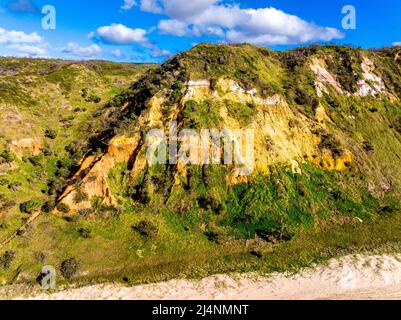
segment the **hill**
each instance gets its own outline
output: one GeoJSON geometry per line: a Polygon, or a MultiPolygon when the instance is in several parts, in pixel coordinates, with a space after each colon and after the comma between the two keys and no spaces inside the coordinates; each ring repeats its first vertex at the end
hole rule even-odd
{"type": "MultiPolygon", "coordinates": [[[[383,248],[397,250],[401,232],[396,226],[400,221],[401,141],[401,72],[399,48],[387,48],[373,51],[339,46],[315,46],[280,52],[249,45],[200,45],[142,73],[148,67],[124,65],[107,68],[99,62],[67,66],[61,61],[63,77],[41,71],[42,66],[30,66],[27,60],[18,67],[4,67],[3,77],[22,77],[17,99],[6,90],[0,93],[3,105],[12,104],[19,114],[37,105],[34,128],[45,137],[30,145],[32,155],[19,158],[20,147],[7,141],[14,132],[21,132],[20,122],[13,128],[11,119],[7,124],[3,155],[6,184],[2,188],[8,215],[4,219],[1,235],[9,235],[32,214],[42,212],[35,221],[20,230],[2,250],[11,264],[1,272],[6,280],[31,281],[44,263],[53,265],[62,270],[68,263],[77,279],[124,279],[129,282],[153,281],[180,275],[201,275],[219,272],[289,270],[353,250],[383,248]],[[146,135],[154,128],[168,133],[173,120],[180,129],[250,129],[254,130],[254,158],[250,175],[238,175],[238,169],[251,163],[224,165],[186,165],[182,162],[150,165],[146,158],[149,142],[146,135]],[[71,108],[77,100],[87,106],[80,121],[70,119],[73,109],[63,115],[62,127],[52,128],[59,120],[51,109],[45,117],[42,108],[58,98],[71,108]],[[23,96],[28,90],[31,76],[34,83],[45,81],[49,88],[55,80],[58,96],[40,89],[35,95],[23,96]],[[110,78],[121,76],[125,83],[138,74],[143,74],[126,89],[116,93],[110,90],[110,78]],[[18,201],[9,200],[14,181],[20,181],[20,187],[25,185],[25,198],[18,201]],[[43,184],[31,184],[33,174],[43,184]],[[97,95],[105,102],[95,107],[97,95]],[[53,143],[48,152],[42,142],[53,143]],[[99,73],[91,64],[107,70],[99,73]],[[78,67],[81,75],[69,75],[78,67]],[[89,81],[97,84],[87,88],[83,85],[89,81]],[[12,214],[15,206],[23,212],[12,214]],[[65,137],[57,140],[61,129],[65,137]],[[48,156],[52,149],[58,157],[48,156]]],[[[36,137],[26,131],[20,136],[36,137]]]]}

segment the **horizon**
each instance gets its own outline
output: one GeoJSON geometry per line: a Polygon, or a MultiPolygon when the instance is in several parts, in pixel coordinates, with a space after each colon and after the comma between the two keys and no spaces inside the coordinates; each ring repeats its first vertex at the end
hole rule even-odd
{"type": "Polygon", "coordinates": [[[194,0],[190,3],[180,0],[112,0],[100,5],[94,0],[88,0],[83,3],[76,1],[64,2],[60,0],[47,1],[43,0],[0,0],[0,56],[50,58],[79,61],[84,60],[98,60],[135,63],[159,63],[178,53],[183,52],[202,42],[217,44],[222,43],[248,43],[280,51],[315,44],[351,45],[368,49],[401,44],[401,23],[397,15],[401,8],[401,4],[393,0],[383,0],[379,6],[357,0],[349,4],[336,0],[327,3],[311,0],[304,3],[295,3],[289,0],[268,0],[264,1],[250,0],[194,0]]]}
{"type": "MultiPolygon", "coordinates": [[[[254,45],[249,43],[231,43],[221,44],[215,43],[203,42],[195,45],[187,50],[179,52],[159,62],[146,61],[142,62],[128,61],[118,61],[103,59],[95,59],[97,58],[89,59],[82,58],[75,59],[44,57],[36,57],[34,56],[22,57],[6,55],[0,55],[0,58],[21,59],[44,60],[57,60],[73,62],[110,62],[120,64],[154,64],[159,65],[164,63],[179,54],[189,51],[198,46],[204,44],[220,46],[221,45],[235,46],[244,45],[248,45],[256,47],[267,48],[263,46],[254,45]]],[[[359,49],[361,50],[370,51],[380,50],[390,48],[396,48],[401,47],[401,45],[394,45],[378,47],[366,48],[358,47],[351,44],[311,44],[309,45],[301,45],[293,48],[283,49],[276,49],[266,48],[270,50],[282,52],[296,50],[304,47],[308,48],[313,46],[330,47],[339,47],[359,49]]]]}

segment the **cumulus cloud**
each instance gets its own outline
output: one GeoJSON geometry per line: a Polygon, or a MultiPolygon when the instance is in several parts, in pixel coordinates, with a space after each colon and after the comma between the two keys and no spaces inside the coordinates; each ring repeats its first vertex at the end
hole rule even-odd
{"type": "Polygon", "coordinates": [[[8,6],[7,4],[7,9],[13,12],[22,13],[30,13],[34,14],[39,13],[39,10],[35,4],[30,0],[15,0],[13,1],[9,1],[8,6]]]}
{"type": "Polygon", "coordinates": [[[156,46],[152,46],[151,49],[150,55],[155,58],[167,57],[172,55],[170,51],[163,49],[160,48],[156,46]]]}
{"type": "Polygon", "coordinates": [[[95,44],[85,47],[83,47],[73,42],[71,42],[67,44],[67,46],[62,49],[62,52],[71,54],[71,55],[79,57],[89,58],[94,57],[100,54],[102,51],[101,47],[95,44]]]}
{"type": "Polygon", "coordinates": [[[393,42],[392,45],[395,46],[401,46],[401,41],[397,42],[393,42]]]}
{"type": "Polygon", "coordinates": [[[171,55],[172,54],[168,51],[160,48],[154,44],[148,39],[146,35],[151,32],[140,28],[133,29],[121,24],[112,24],[109,26],[105,26],[99,27],[96,31],[89,34],[89,38],[95,39],[101,42],[106,44],[119,45],[132,45],[137,44],[141,46],[150,51],[150,55],[153,57],[162,57],[171,55]]]}
{"type": "Polygon", "coordinates": [[[7,47],[14,50],[15,50],[20,53],[19,55],[31,57],[35,57],[42,56],[46,55],[47,52],[45,48],[40,46],[31,45],[23,44],[14,44],[7,47]]]}
{"type": "Polygon", "coordinates": [[[134,0],[124,0],[124,2],[122,6],[121,5],[121,9],[125,11],[129,10],[135,6],[136,5],[136,1],[134,0]]]}
{"type": "Polygon", "coordinates": [[[283,45],[322,41],[344,38],[344,34],[335,28],[323,27],[304,20],[294,15],[288,14],[281,10],[271,7],[255,9],[243,9],[238,4],[230,5],[221,0],[141,0],[141,9],[145,11],[162,13],[169,17],[159,22],[158,28],[161,33],[179,36],[216,36],[230,42],[248,42],[260,45],[283,45]]]}
{"type": "Polygon", "coordinates": [[[100,27],[94,32],[90,34],[91,38],[97,39],[102,42],[107,44],[124,45],[137,43],[140,44],[146,44],[150,42],[146,37],[147,31],[143,29],[139,28],[133,29],[121,24],[112,24],[109,26],[104,26],[100,27]]]}
{"type": "Polygon", "coordinates": [[[120,49],[117,49],[111,52],[112,56],[118,59],[123,59],[124,57],[124,56],[121,51],[120,49]]]}
{"type": "Polygon", "coordinates": [[[156,14],[164,12],[163,11],[163,9],[159,4],[157,0],[142,0],[140,6],[140,8],[142,11],[154,13],[156,14]]]}
{"type": "Polygon", "coordinates": [[[44,41],[44,39],[35,32],[29,34],[22,31],[8,30],[0,28],[0,44],[11,50],[15,52],[15,55],[24,56],[42,56],[46,54],[46,48],[50,46],[44,41]]]}
{"type": "Polygon", "coordinates": [[[28,34],[22,31],[17,31],[13,30],[9,31],[2,28],[0,28],[0,44],[9,45],[9,44],[28,43],[39,43],[43,42],[43,38],[40,36],[35,32],[28,34]]]}
{"type": "Polygon", "coordinates": [[[194,33],[193,32],[189,27],[187,23],[178,20],[172,19],[168,19],[170,20],[161,20],[158,25],[158,29],[162,32],[161,33],[179,36],[189,36],[194,33]]]}

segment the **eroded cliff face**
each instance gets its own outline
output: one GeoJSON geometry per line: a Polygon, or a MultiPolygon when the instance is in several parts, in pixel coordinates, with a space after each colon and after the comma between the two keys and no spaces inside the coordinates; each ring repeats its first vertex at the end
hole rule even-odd
{"type": "MultiPolygon", "coordinates": [[[[363,56],[360,66],[362,73],[356,84],[357,88],[356,92],[349,92],[341,85],[337,75],[330,72],[325,60],[320,55],[308,58],[305,64],[313,76],[313,92],[320,100],[310,102],[313,106],[313,115],[307,114],[280,92],[266,96],[262,94],[258,88],[243,84],[228,76],[208,78],[190,77],[179,89],[165,88],[158,91],[147,99],[146,107],[137,118],[134,133],[114,136],[104,154],[91,155],[84,159],[79,170],[70,181],[69,185],[59,198],[59,202],[67,204],[73,211],[91,207],[91,198],[100,198],[105,205],[118,206],[123,202],[117,199],[110,187],[108,180],[110,170],[123,163],[128,168],[124,174],[128,179],[128,183],[136,184],[138,179],[145,181],[151,166],[147,163],[146,154],[147,149],[146,134],[152,129],[161,129],[168,133],[170,121],[176,121],[179,130],[187,127],[188,121],[192,123],[197,122],[196,117],[201,116],[207,120],[200,124],[206,125],[211,123],[207,118],[217,117],[217,128],[236,129],[253,129],[255,138],[254,143],[254,161],[252,174],[245,176],[237,174],[236,165],[228,165],[226,177],[222,184],[229,186],[241,183],[250,183],[255,175],[269,175],[271,167],[282,166],[296,174],[302,174],[301,165],[307,163],[326,171],[349,171],[352,166],[356,168],[366,161],[368,150],[355,146],[355,140],[349,137],[349,133],[340,128],[327,111],[327,104],[322,102],[326,96],[343,97],[340,99],[372,98],[398,101],[397,97],[387,89],[383,79],[377,75],[375,63],[370,57],[363,56]],[[190,104],[206,105],[204,110],[187,110],[190,104]],[[180,99],[171,102],[172,90],[179,91],[180,99]],[[85,193],[85,200],[77,201],[80,193],[85,193]],[[249,115],[242,110],[249,110],[249,115]]],[[[176,165],[166,165],[161,169],[171,182],[170,191],[188,179],[188,167],[179,160],[176,165]]],[[[208,127],[200,128],[198,123],[196,129],[213,129],[208,127]]],[[[138,187],[136,192],[143,192],[142,187],[138,187]]],[[[349,119],[355,119],[354,115],[348,114],[349,119]]]]}
{"type": "Polygon", "coordinates": [[[110,141],[110,145],[105,153],[98,155],[93,155],[85,158],[78,172],[73,176],[69,185],[60,197],[60,201],[68,205],[73,210],[77,210],[91,207],[91,199],[94,197],[100,197],[105,205],[117,205],[116,200],[111,191],[107,181],[109,171],[118,164],[123,163],[127,163],[139,146],[139,138],[115,137],[110,141]],[[83,199],[79,200],[79,193],[85,194],[83,199]]]}

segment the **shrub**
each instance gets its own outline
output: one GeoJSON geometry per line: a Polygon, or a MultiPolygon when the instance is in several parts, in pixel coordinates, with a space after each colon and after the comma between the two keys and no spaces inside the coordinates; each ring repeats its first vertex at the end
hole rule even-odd
{"type": "Polygon", "coordinates": [[[91,232],[89,229],[84,228],[80,228],[78,231],[79,236],[86,239],[90,238],[91,232]]]}
{"type": "Polygon", "coordinates": [[[81,91],[81,95],[83,98],[87,97],[88,91],[88,89],[87,88],[83,88],[81,91]]]}
{"type": "Polygon", "coordinates": [[[79,188],[76,193],[74,200],[76,203],[80,203],[84,201],[87,201],[88,199],[88,194],[86,192],[79,188]]]}
{"type": "Polygon", "coordinates": [[[311,95],[305,90],[303,89],[297,88],[296,90],[296,94],[295,101],[298,105],[309,106],[315,108],[317,107],[319,103],[318,99],[317,99],[311,95]]]}
{"type": "Polygon", "coordinates": [[[94,95],[90,95],[87,99],[88,102],[99,103],[101,100],[102,99],[98,96],[94,95]]]}
{"type": "Polygon", "coordinates": [[[14,157],[12,153],[8,150],[3,150],[0,154],[0,164],[4,163],[8,163],[14,161],[15,158],[14,157]]]}
{"type": "Polygon", "coordinates": [[[374,147],[372,145],[369,141],[364,141],[363,144],[363,149],[367,152],[372,152],[374,151],[374,147]]]}
{"type": "Polygon", "coordinates": [[[15,252],[13,251],[6,251],[0,258],[0,268],[7,269],[9,269],[13,260],[14,260],[15,256],[15,252]]]}
{"type": "Polygon", "coordinates": [[[56,176],[58,177],[67,178],[71,173],[72,168],[73,168],[75,163],[74,162],[72,159],[66,157],[58,160],[56,165],[57,167],[56,176]]]}
{"type": "Polygon", "coordinates": [[[221,241],[221,235],[217,232],[213,230],[210,229],[206,231],[205,230],[204,234],[208,239],[211,242],[220,243],[221,241]]]}
{"type": "Polygon", "coordinates": [[[62,213],[66,213],[70,212],[70,208],[67,204],[63,203],[59,203],[57,206],[57,210],[62,213]]]}
{"type": "Polygon", "coordinates": [[[44,134],[46,138],[53,139],[55,139],[57,136],[57,132],[55,130],[51,129],[46,129],[44,134]]]}
{"type": "Polygon", "coordinates": [[[92,196],[90,200],[92,209],[96,211],[101,211],[103,206],[103,203],[104,199],[102,197],[98,196],[92,196]]]}
{"type": "Polygon", "coordinates": [[[136,224],[137,225],[132,226],[132,229],[140,234],[140,235],[150,239],[152,239],[156,237],[158,233],[158,229],[152,222],[145,220],[143,220],[136,224]]]}
{"type": "Polygon", "coordinates": [[[9,180],[6,178],[0,178],[0,186],[7,186],[9,184],[9,180]]]}
{"type": "Polygon", "coordinates": [[[45,213],[49,213],[54,210],[55,206],[55,204],[54,200],[48,200],[50,201],[46,201],[43,206],[42,205],[41,211],[45,213]]]}
{"type": "Polygon", "coordinates": [[[343,155],[344,151],[341,145],[341,142],[334,136],[323,129],[319,129],[313,132],[313,133],[317,135],[321,138],[321,142],[319,144],[319,148],[322,149],[326,149],[331,150],[334,156],[339,156],[343,155]]]}
{"type": "Polygon", "coordinates": [[[34,212],[35,211],[40,208],[41,204],[36,200],[30,200],[20,204],[20,210],[22,213],[26,213],[30,214],[34,212]]]}
{"type": "Polygon", "coordinates": [[[1,194],[0,195],[0,212],[2,211],[6,211],[12,208],[16,205],[15,201],[11,200],[7,198],[1,194]]]}
{"type": "Polygon", "coordinates": [[[70,259],[63,261],[60,268],[60,271],[63,277],[69,280],[70,279],[75,275],[78,270],[79,266],[79,262],[74,258],[70,258],[70,259]]]}
{"type": "Polygon", "coordinates": [[[43,165],[43,160],[44,160],[42,155],[38,155],[36,156],[32,156],[27,158],[27,159],[31,164],[35,166],[42,167],[43,165]]]}

